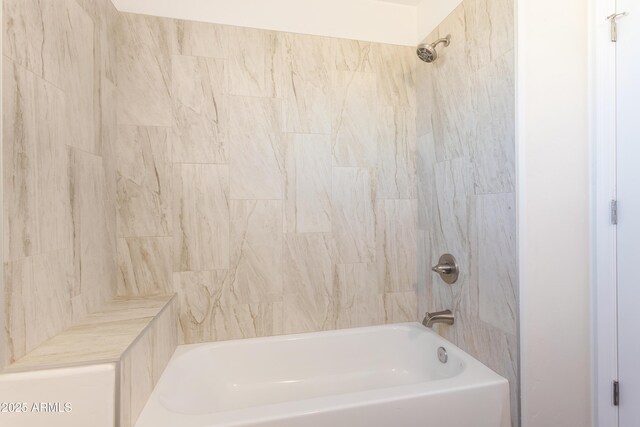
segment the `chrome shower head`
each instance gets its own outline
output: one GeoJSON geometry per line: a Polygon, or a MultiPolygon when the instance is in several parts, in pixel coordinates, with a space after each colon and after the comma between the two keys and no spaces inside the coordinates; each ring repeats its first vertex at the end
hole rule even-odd
{"type": "Polygon", "coordinates": [[[438,44],[443,43],[445,47],[449,46],[450,42],[450,35],[447,35],[446,37],[438,39],[433,43],[425,43],[418,45],[416,52],[418,57],[423,61],[427,63],[432,63],[438,58],[438,54],[436,48],[438,44]]]}

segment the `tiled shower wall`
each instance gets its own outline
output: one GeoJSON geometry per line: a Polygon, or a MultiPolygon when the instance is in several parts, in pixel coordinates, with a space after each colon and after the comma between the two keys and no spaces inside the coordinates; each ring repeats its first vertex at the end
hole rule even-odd
{"type": "Polygon", "coordinates": [[[121,13],[118,29],[118,71],[117,218],[118,292],[124,295],[179,294],[181,334],[184,342],[209,341],[416,320],[416,232],[417,210],[415,151],[415,56],[413,48],[199,23],[121,13]]]}
{"type": "Polygon", "coordinates": [[[74,320],[93,310],[115,294],[116,273],[115,252],[115,162],[114,147],[116,102],[115,31],[117,12],[109,0],[3,0],[3,101],[4,311],[4,332],[5,349],[0,360],[0,366],[10,363],[71,324],[74,320]]]}
{"type": "Polygon", "coordinates": [[[493,369],[510,380],[513,424],[518,426],[518,375],[515,192],[515,126],[513,0],[465,0],[427,39],[429,43],[450,33],[452,42],[449,47],[439,46],[440,58],[434,63],[428,64],[417,61],[417,103],[419,230],[418,297],[420,312],[452,308],[456,317],[456,325],[435,327],[440,333],[493,369]],[[450,287],[429,270],[435,265],[440,255],[447,252],[454,254],[460,264],[461,274],[458,282],[450,287]]]}

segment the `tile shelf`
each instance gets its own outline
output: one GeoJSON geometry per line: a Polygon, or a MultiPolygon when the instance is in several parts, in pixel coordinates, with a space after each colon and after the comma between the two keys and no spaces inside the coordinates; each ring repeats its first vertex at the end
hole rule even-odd
{"type": "Polygon", "coordinates": [[[119,362],[123,355],[138,339],[147,329],[152,322],[156,318],[168,307],[175,295],[163,296],[117,298],[107,303],[98,311],[88,315],[70,327],[46,341],[4,369],[1,373],[18,372],[74,366],[115,362],[119,362]]]}

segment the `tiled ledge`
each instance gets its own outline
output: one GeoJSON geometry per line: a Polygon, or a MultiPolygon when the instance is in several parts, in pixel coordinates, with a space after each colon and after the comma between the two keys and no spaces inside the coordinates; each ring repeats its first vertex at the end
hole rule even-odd
{"type": "Polygon", "coordinates": [[[4,369],[4,373],[26,371],[92,364],[118,362],[129,348],[139,339],[154,319],[160,315],[170,304],[175,296],[160,296],[156,297],[117,298],[108,303],[98,312],[89,315],[71,327],[45,342],[23,357],[4,369]]]}

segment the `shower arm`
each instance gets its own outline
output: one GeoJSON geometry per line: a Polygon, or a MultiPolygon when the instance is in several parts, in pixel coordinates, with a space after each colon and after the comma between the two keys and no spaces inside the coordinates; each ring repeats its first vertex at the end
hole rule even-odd
{"type": "Polygon", "coordinates": [[[443,43],[445,47],[448,47],[450,43],[450,39],[451,39],[450,35],[445,36],[447,37],[441,38],[432,43],[432,45],[434,48],[438,46],[439,44],[443,43]]]}

